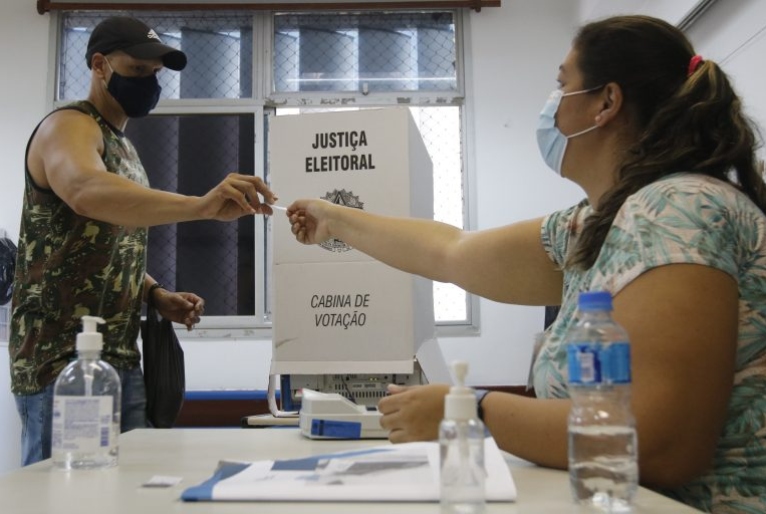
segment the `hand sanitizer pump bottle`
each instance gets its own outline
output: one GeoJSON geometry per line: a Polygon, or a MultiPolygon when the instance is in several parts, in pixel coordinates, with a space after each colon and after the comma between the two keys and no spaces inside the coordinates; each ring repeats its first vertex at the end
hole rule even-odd
{"type": "Polygon", "coordinates": [[[103,318],[83,316],[83,331],[76,336],[77,359],[68,364],[58,377],[54,386],[52,426],[52,458],[54,467],[67,470],[76,469],[98,469],[116,466],[118,461],[118,438],[120,427],[121,403],[121,384],[118,374],[112,366],[100,358],[103,345],[103,335],[97,331],[97,323],[104,323],[103,318]]]}
{"type": "Polygon", "coordinates": [[[445,514],[477,514],[485,512],[484,425],[477,415],[476,397],[474,391],[464,385],[469,365],[465,362],[455,362],[452,367],[456,382],[445,399],[445,416],[440,425],[439,435],[440,451],[440,494],[441,512],[445,514]]]}

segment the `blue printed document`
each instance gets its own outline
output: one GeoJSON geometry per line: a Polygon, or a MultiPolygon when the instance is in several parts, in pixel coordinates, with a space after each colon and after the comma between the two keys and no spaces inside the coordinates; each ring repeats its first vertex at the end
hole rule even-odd
{"type": "MultiPolygon", "coordinates": [[[[407,502],[434,502],[439,500],[439,445],[435,442],[388,444],[359,450],[311,456],[298,459],[245,462],[221,462],[211,478],[200,484],[186,489],[182,494],[183,501],[250,501],[407,502]]],[[[486,499],[492,502],[510,502],[516,499],[516,489],[509,469],[494,440],[489,436],[485,439],[486,499]]]]}

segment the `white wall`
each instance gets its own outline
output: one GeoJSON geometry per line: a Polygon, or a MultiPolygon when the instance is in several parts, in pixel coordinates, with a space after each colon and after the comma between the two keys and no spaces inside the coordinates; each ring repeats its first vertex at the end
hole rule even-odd
{"type": "MultiPolygon", "coordinates": [[[[761,0],[738,0],[734,2],[719,0],[689,29],[688,34],[698,54],[717,63],[730,77],[750,117],[758,122],[762,130],[766,129],[766,90],[763,85],[766,80],[766,70],[763,65],[766,48],[766,3],[761,0]]],[[[764,149],[759,154],[764,158],[764,149]]]]}
{"type": "MultiPolygon", "coordinates": [[[[584,0],[580,3],[555,0],[503,0],[502,8],[490,8],[471,14],[466,52],[468,63],[468,93],[473,110],[468,113],[473,129],[476,225],[481,229],[538,216],[578,201],[582,196],[579,189],[548,170],[540,159],[534,137],[538,112],[555,83],[557,67],[567,51],[575,28],[570,20],[608,14],[597,10],[602,0],[584,0]]],[[[30,132],[50,107],[47,99],[49,15],[39,16],[30,0],[3,0],[0,9],[0,47],[17,49],[21,53],[0,52],[0,69],[6,70],[6,78],[0,84],[0,165],[4,171],[0,199],[0,226],[17,238],[23,186],[23,151],[30,132]]],[[[534,333],[542,329],[543,309],[503,305],[481,300],[481,334],[474,337],[450,337],[439,340],[446,359],[465,358],[471,362],[471,384],[525,384],[534,333]]],[[[757,88],[764,82],[757,58],[766,48],[763,37],[736,51],[739,46],[763,26],[765,3],[758,0],[719,1],[692,30],[692,35],[702,54],[713,59],[728,59],[724,67],[733,74],[751,112],[766,122],[766,98],[757,88]]],[[[249,337],[208,340],[182,336],[187,360],[187,378],[189,390],[222,389],[265,389],[270,358],[270,341],[249,337]]],[[[0,361],[0,473],[17,466],[19,423],[8,388],[6,345],[1,347],[0,361]]],[[[647,3],[636,0],[637,9],[647,3]]]]}
{"type": "Polygon", "coordinates": [[[659,17],[673,24],[678,24],[702,0],[581,0],[579,4],[579,19],[585,21],[614,15],[629,14],[641,14],[659,17]]]}
{"type": "Polygon", "coordinates": [[[0,191],[0,228],[5,228],[13,239],[17,238],[22,201],[23,179],[22,167],[24,149],[30,132],[47,110],[46,93],[48,74],[48,44],[49,18],[37,14],[34,3],[22,0],[5,0],[0,8],[0,41],[4,50],[0,58],[5,70],[4,77],[0,82],[0,100],[2,107],[0,118],[0,167],[3,171],[3,185],[0,191]]]}

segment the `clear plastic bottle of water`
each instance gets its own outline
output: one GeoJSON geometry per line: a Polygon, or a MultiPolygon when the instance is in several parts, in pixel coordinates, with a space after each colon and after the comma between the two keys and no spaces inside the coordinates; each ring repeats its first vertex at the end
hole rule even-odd
{"type": "Polygon", "coordinates": [[[637,437],[630,402],[630,351],[628,335],[611,317],[612,301],[610,293],[598,291],[581,293],[578,302],[579,320],[567,335],[569,389],[572,405],[568,422],[569,444],[569,470],[571,490],[576,503],[595,506],[607,512],[629,512],[638,486],[637,437]]]}
{"type": "Polygon", "coordinates": [[[120,427],[121,403],[121,385],[119,376],[111,365],[100,359],[104,339],[96,328],[96,323],[104,323],[103,318],[83,316],[83,332],[78,334],[76,346],[78,357],[61,372],[54,385],[52,432],[52,458],[54,467],[67,470],[76,469],[98,469],[116,466],[118,461],[118,439],[120,427]]]}
{"type": "Polygon", "coordinates": [[[479,514],[485,511],[485,499],[484,426],[477,414],[476,396],[472,388],[464,386],[468,368],[467,362],[455,362],[453,368],[456,382],[445,399],[445,415],[439,429],[440,457],[440,504],[442,514],[479,514]]]}

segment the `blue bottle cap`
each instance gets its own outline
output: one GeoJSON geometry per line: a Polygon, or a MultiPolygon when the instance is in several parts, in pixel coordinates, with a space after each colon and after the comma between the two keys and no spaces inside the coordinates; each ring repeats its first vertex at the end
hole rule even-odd
{"type": "Polygon", "coordinates": [[[612,295],[607,291],[589,291],[587,292],[580,292],[578,300],[578,309],[581,311],[612,311],[612,295]]]}

